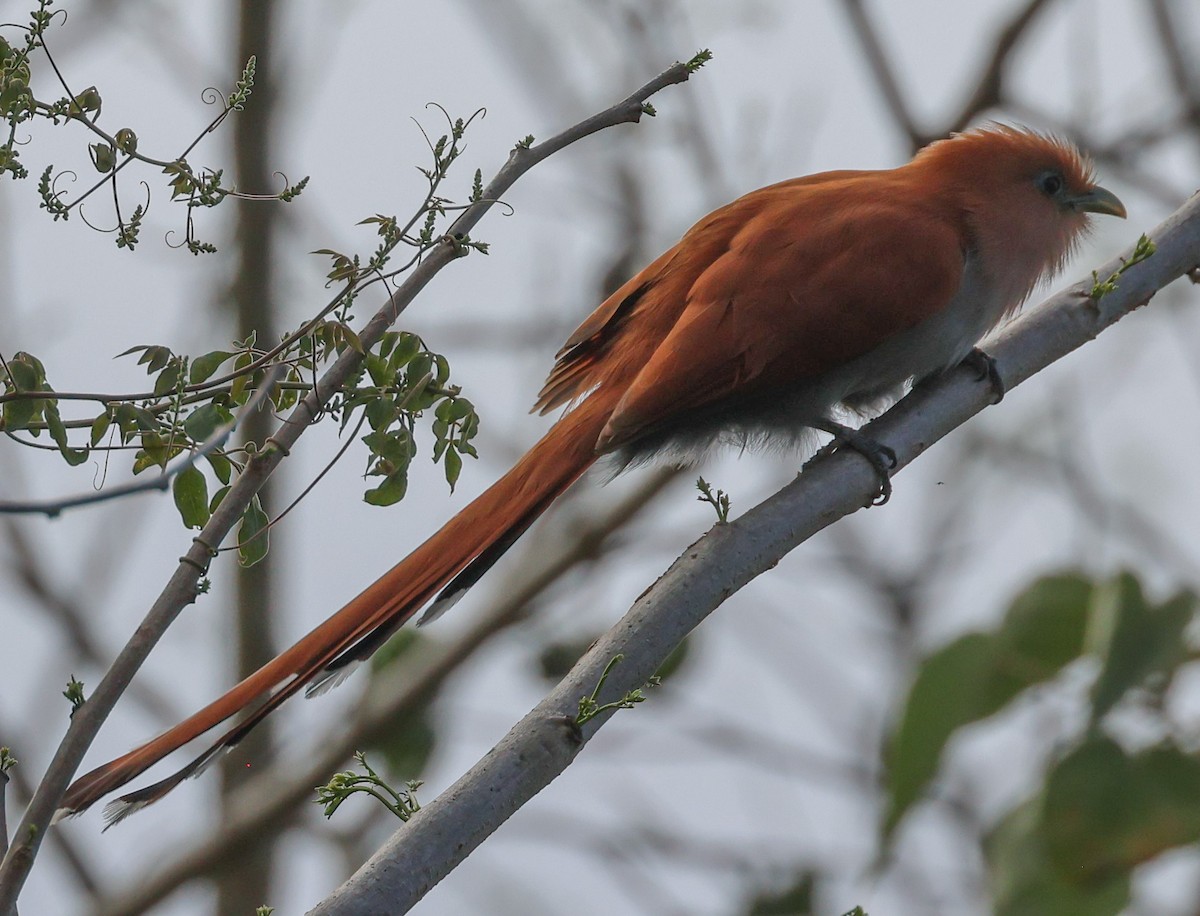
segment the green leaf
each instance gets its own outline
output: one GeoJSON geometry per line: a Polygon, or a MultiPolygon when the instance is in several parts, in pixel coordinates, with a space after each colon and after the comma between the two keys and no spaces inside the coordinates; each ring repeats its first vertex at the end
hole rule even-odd
{"type": "Polygon", "coordinates": [[[186,527],[192,529],[200,529],[207,523],[210,513],[206,479],[201,471],[192,464],[178,474],[173,481],[172,490],[175,504],[186,527]]]}
{"type": "Polygon", "coordinates": [[[70,115],[79,115],[89,112],[99,112],[102,107],[102,97],[95,86],[90,86],[74,97],[69,108],[70,115]]]}
{"type": "Polygon", "coordinates": [[[150,349],[151,345],[135,345],[115,355],[114,359],[140,352],[150,349]]]}
{"type": "Polygon", "coordinates": [[[342,324],[340,330],[342,337],[346,344],[357,353],[361,355],[366,352],[359,337],[348,324],[342,324]]]}
{"type": "Polygon", "coordinates": [[[985,847],[994,916],[1118,916],[1130,901],[1130,874],[1118,872],[1105,876],[1093,875],[1094,880],[1086,884],[1066,880],[1050,860],[1042,830],[1042,799],[1035,798],[1011,812],[987,837],[985,847]]]}
{"type": "Polygon", "coordinates": [[[448,418],[451,422],[457,422],[465,419],[473,413],[475,409],[473,403],[468,399],[464,397],[457,397],[450,401],[451,407],[448,418]]]}
{"type": "Polygon", "coordinates": [[[233,417],[231,412],[226,408],[211,402],[201,406],[187,416],[183,423],[184,431],[194,442],[203,443],[222,425],[232,421],[233,417]]]}
{"type": "MultiPolygon", "coordinates": [[[[44,378],[34,364],[24,359],[14,357],[8,361],[8,373],[0,373],[0,378],[4,383],[5,393],[42,391],[44,378]]],[[[11,401],[3,405],[4,429],[9,430],[23,429],[41,413],[45,403],[42,399],[29,398],[11,401]]]]}
{"type": "Polygon", "coordinates": [[[148,432],[161,430],[161,424],[156,416],[150,411],[144,408],[131,405],[131,409],[136,425],[137,429],[148,432]]]}
{"type": "Polygon", "coordinates": [[[29,423],[33,422],[45,404],[45,400],[30,398],[6,402],[3,406],[3,429],[13,431],[26,428],[29,423]]]}
{"type": "Polygon", "coordinates": [[[240,565],[247,568],[261,561],[268,553],[269,530],[268,532],[269,521],[256,496],[244,512],[238,535],[238,548],[240,565]]]}
{"type": "Polygon", "coordinates": [[[136,152],[138,144],[138,138],[135,132],[130,128],[120,128],[114,136],[117,148],[128,155],[132,155],[136,152]]]}
{"type": "Polygon", "coordinates": [[[905,705],[900,724],[888,751],[888,774],[890,802],[884,832],[890,833],[936,772],[942,749],[956,728],[993,713],[1012,695],[1012,689],[988,694],[993,685],[990,674],[995,665],[998,648],[996,639],[989,634],[973,633],[962,637],[932,655],[922,664],[905,705]]]}
{"type": "Polygon", "coordinates": [[[112,418],[107,410],[105,412],[97,416],[93,422],[91,428],[90,441],[92,446],[96,446],[101,441],[111,425],[112,418]]]}
{"type": "Polygon", "coordinates": [[[363,436],[362,440],[379,460],[375,464],[370,473],[374,476],[389,476],[408,469],[414,450],[413,443],[406,429],[401,428],[390,433],[384,430],[379,430],[363,436]]]}
{"type": "Polygon", "coordinates": [[[970,633],[931,655],[922,665],[912,687],[889,753],[890,806],[884,829],[889,834],[935,774],[942,751],[956,729],[992,715],[1027,688],[1050,679],[1083,652],[1093,586],[1079,575],[1060,575],[1041,579],[1015,599],[996,634],[970,633]]]}
{"type": "Polygon", "coordinates": [[[28,392],[41,390],[44,376],[38,372],[38,367],[26,359],[14,358],[8,361],[8,371],[2,377],[6,384],[6,390],[28,392]]]}
{"type": "Polygon", "coordinates": [[[131,404],[126,403],[116,406],[113,412],[113,420],[121,430],[122,442],[127,444],[140,433],[153,432],[157,430],[159,426],[158,420],[151,412],[131,404]]]}
{"type": "Polygon", "coordinates": [[[1200,761],[1168,744],[1146,750],[1131,757],[1114,741],[1097,734],[1063,759],[1047,778],[1041,825],[1049,857],[1064,880],[1077,885],[1097,884],[1116,872],[1126,872],[1167,850],[1200,841],[1200,761]]]}
{"type": "Polygon", "coordinates": [[[155,430],[140,433],[141,450],[137,452],[133,466],[133,473],[137,474],[147,469],[155,466],[164,468],[170,459],[181,452],[182,448],[177,445],[169,445],[160,433],[155,430]]]}
{"type": "Polygon", "coordinates": [[[90,144],[89,148],[94,166],[98,172],[104,174],[112,171],[116,164],[116,148],[106,142],[99,142],[94,144],[90,144]]]}
{"type": "Polygon", "coordinates": [[[448,380],[450,375],[450,368],[448,360],[443,356],[439,354],[433,354],[434,367],[436,367],[435,380],[438,386],[444,386],[448,380]]]}
{"type": "Polygon", "coordinates": [[[399,416],[399,411],[394,402],[386,398],[376,397],[369,400],[365,408],[366,417],[371,429],[385,435],[386,428],[399,416]]]}
{"type": "Polygon", "coordinates": [[[390,506],[402,500],[406,492],[407,484],[407,473],[399,473],[388,477],[379,485],[366,491],[363,498],[366,503],[381,507],[390,506]]]}
{"type": "Polygon", "coordinates": [[[1061,574],[1041,578],[1016,598],[1006,614],[999,636],[1028,667],[1025,672],[1027,683],[1033,683],[1054,676],[1067,664],[1080,657],[1084,650],[1094,586],[1090,579],[1080,574],[1061,574]]]}
{"type": "Polygon", "coordinates": [[[406,369],[406,388],[412,388],[422,381],[426,375],[431,374],[434,360],[432,355],[427,352],[421,352],[412,358],[406,369]]]}
{"type": "Polygon", "coordinates": [[[127,404],[118,404],[112,411],[113,422],[117,424],[121,434],[122,443],[127,444],[136,433],[137,427],[136,417],[133,405],[127,404]]]}
{"type": "Polygon", "coordinates": [[[171,350],[164,346],[155,345],[142,348],[132,348],[144,350],[138,361],[138,365],[147,364],[147,374],[154,374],[161,371],[171,361],[173,354],[171,350]]]}
{"type": "Polygon", "coordinates": [[[388,365],[386,360],[377,354],[371,353],[366,356],[365,363],[368,372],[373,382],[376,386],[383,387],[389,385],[393,379],[394,375],[388,371],[388,365]]]}
{"type": "Polygon", "coordinates": [[[452,446],[446,449],[443,459],[443,462],[446,480],[449,485],[452,493],[460,475],[463,463],[462,458],[452,446]]]}
{"type": "Polygon", "coordinates": [[[209,509],[210,515],[216,510],[230,490],[231,486],[225,485],[218,489],[213,495],[209,504],[209,509]]]}
{"type": "Polygon", "coordinates": [[[181,360],[172,358],[158,376],[154,386],[154,395],[160,397],[175,391],[179,384],[182,365],[181,360]]]}
{"type": "Polygon", "coordinates": [[[407,366],[421,350],[422,344],[420,338],[410,332],[400,332],[388,359],[389,370],[393,373],[407,366]]]}
{"type": "Polygon", "coordinates": [[[385,359],[388,357],[400,336],[400,332],[392,331],[386,331],[380,337],[377,346],[378,355],[385,359]]]}
{"type": "Polygon", "coordinates": [[[48,426],[51,437],[59,449],[60,453],[69,466],[76,466],[86,461],[88,454],[88,449],[77,449],[70,447],[67,432],[60,415],[56,401],[46,400],[44,404],[44,416],[48,426]]]}
{"type": "Polygon", "coordinates": [[[234,352],[218,350],[201,355],[192,360],[190,367],[189,380],[190,384],[199,384],[210,378],[222,364],[238,354],[234,352]]]}
{"type": "Polygon", "coordinates": [[[233,371],[241,374],[237,375],[231,383],[230,397],[236,404],[241,405],[247,401],[249,396],[246,391],[250,378],[250,374],[241,372],[255,361],[252,352],[244,351],[237,355],[233,365],[233,371]]]}
{"type": "Polygon", "coordinates": [[[1158,607],[1148,604],[1135,577],[1126,572],[1098,590],[1093,617],[1097,646],[1104,657],[1104,667],[1092,690],[1092,721],[1100,720],[1131,689],[1151,686],[1160,694],[1169,684],[1176,669],[1191,656],[1183,632],[1195,617],[1196,597],[1190,592],[1182,592],[1158,607]]]}
{"type": "Polygon", "coordinates": [[[225,485],[229,485],[232,475],[232,463],[225,455],[217,453],[211,453],[206,455],[206,459],[219,481],[225,485]]]}

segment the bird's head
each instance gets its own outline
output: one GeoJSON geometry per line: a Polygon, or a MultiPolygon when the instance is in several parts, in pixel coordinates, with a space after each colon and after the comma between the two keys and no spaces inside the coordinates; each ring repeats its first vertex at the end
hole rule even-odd
{"type": "Polygon", "coordinates": [[[987,269],[1019,302],[1039,280],[1057,273],[1089,228],[1092,214],[1126,217],[1126,209],[1116,195],[1096,183],[1091,161],[1069,142],[1031,130],[993,123],[934,143],[922,150],[910,164],[950,205],[959,209],[965,222],[968,243],[981,258],[987,269]]]}

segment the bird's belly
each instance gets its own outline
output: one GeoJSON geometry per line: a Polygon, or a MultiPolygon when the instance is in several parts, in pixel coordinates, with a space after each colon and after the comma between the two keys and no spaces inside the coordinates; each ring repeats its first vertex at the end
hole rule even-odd
{"type": "Polygon", "coordinates": [[[876,415],[902,394],[909,379],[919,380],[956,366],[988,331],[1000,321],[1010,302],[988,288],[968,256],[962,286],[946,307],[923,321],[886,339],[872,350],[833,369],[784,386],[740,392],[676,418],[674,422],[616,451],[615,470],[656,458],[676,463],[697,462],[716,445],[725,444],[741,448],[760,446],[803,449],[816,440],[812,432],[816,422],[831,419],[843,408],[862,416],[876,415]]]}

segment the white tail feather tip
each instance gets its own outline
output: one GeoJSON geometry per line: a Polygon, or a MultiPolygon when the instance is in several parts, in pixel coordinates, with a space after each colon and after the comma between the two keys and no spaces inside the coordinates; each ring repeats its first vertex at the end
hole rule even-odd
{"type": "Polygon", "coordinates": [[[435,621],[448,611],[467,593],[467,589],[462,589],[436,599],[415,624],[420,627],[435,621]]]}
{"type": "Polygon", "coordinates": [[[323,695],[343,683],[357,668],[362,662],[358,660],[354,660],[337,669],[325,671],[305,688],[305,698],[311,698],[323,695]]]}

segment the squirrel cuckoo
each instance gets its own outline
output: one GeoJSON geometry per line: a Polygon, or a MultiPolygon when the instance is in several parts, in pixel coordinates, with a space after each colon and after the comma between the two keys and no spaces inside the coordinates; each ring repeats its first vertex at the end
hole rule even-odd
{"type": "Polygon", "coordinates": [[[661,453],[684,454],[720,441],[753,442],[772,436],[794,441],[806,430],[821,429],[867,456],[886,479],[886,449],[832,420],[837,408],[870,409],[896,394],[906,382],[947,370],[968,356],[979,339],[1021,304],[1038,281],[1058,271],[1095,214],[1126,215],[1119,198],[1093,182],[1090,163],[1067,142],[1022,129],[993,124],[932,143],[905,165],[886,171],[835,171],[789,180],[750,193],[702,218],[672,247],[606,299],[564,344],[535,405],[543,413],[568,404],[566,413],[514,467],[417,549],[307,636],[201,711],[135,750],[80,777],[62,799],[60,814],[78,813],[199,735],[244,710],[248,715],[178,773],[108,804],[104,813],[110,824],[162,796],[239,740],[283,701],[307,686],[310,694],[343,677],[351,664],[368,657],[435,595],[426,617],[436,616],[473,584],[562,493],[602,456],[611,456],[619,468],[661,453]]]}

